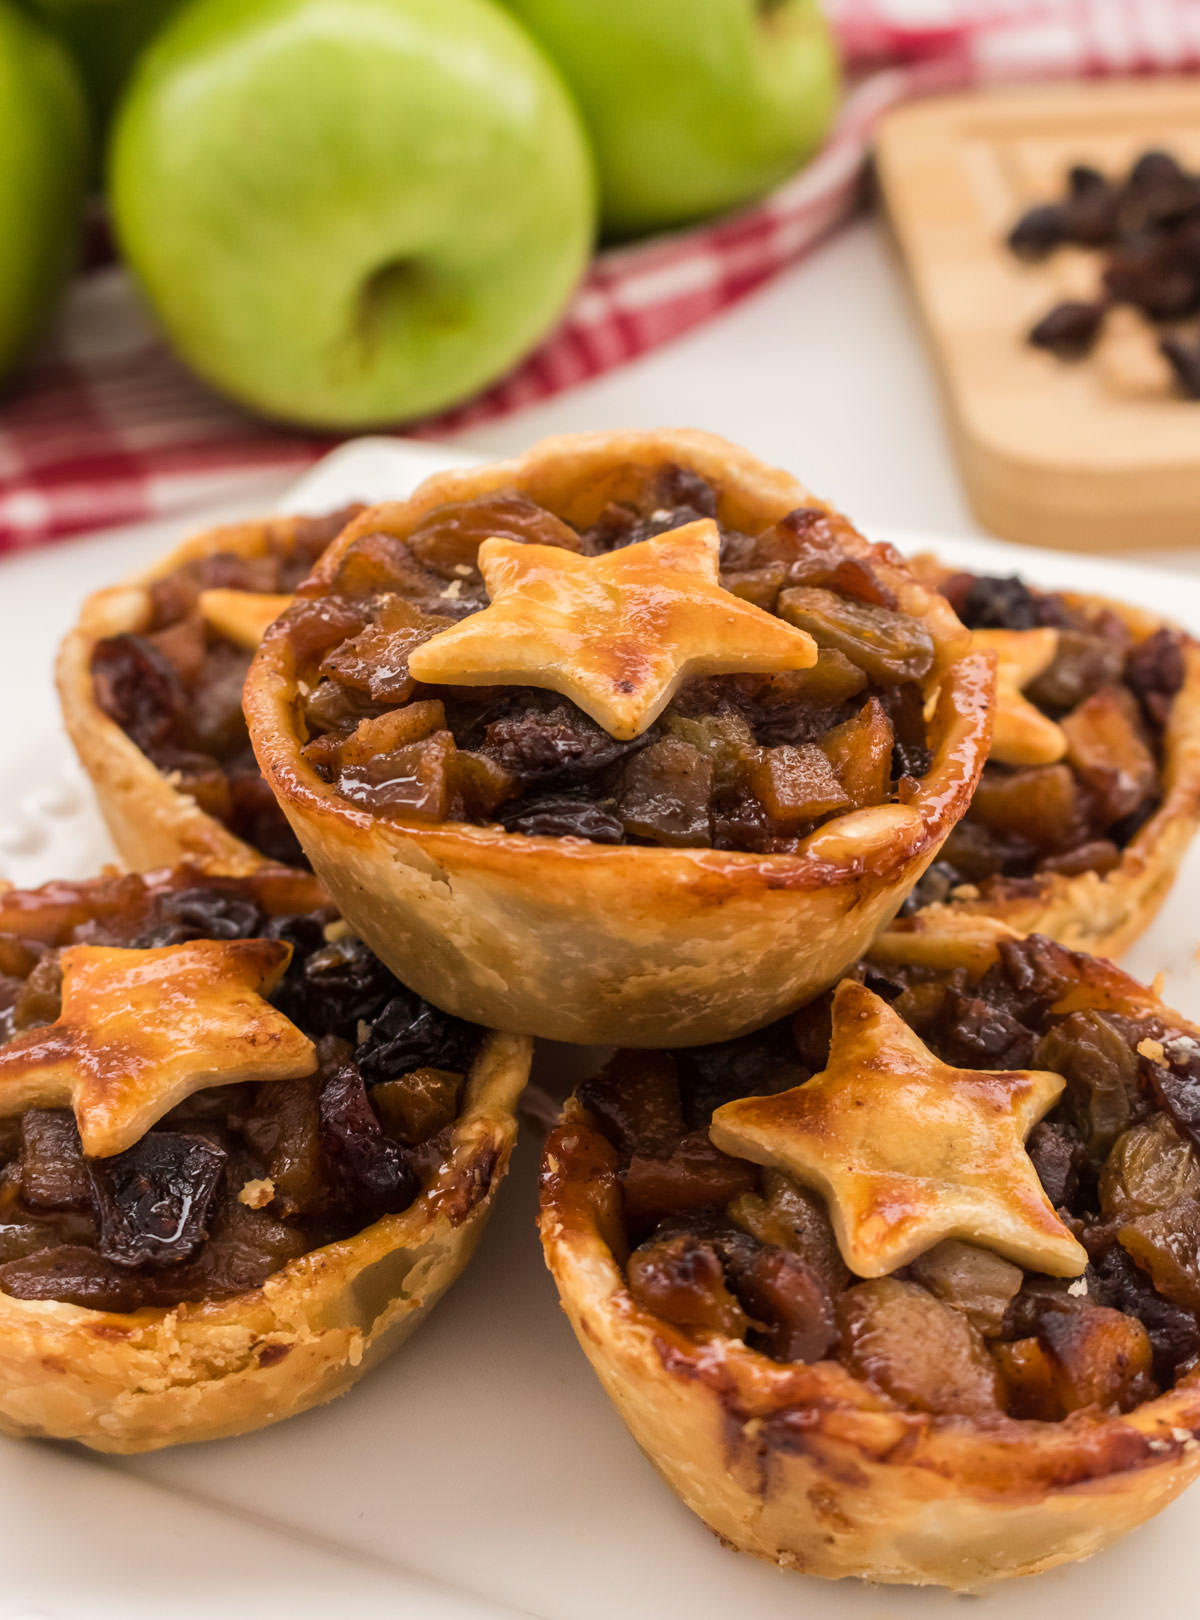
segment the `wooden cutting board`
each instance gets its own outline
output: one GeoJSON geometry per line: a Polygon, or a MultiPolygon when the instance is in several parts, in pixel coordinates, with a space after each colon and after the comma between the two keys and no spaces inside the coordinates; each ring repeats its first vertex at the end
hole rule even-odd
{"type": "Polygon", "coordinates": [[[1069,165],[1084,161],[1117,176],[1147,147],[1168,148],[1187,166],[1200,169],[1200,80],[1153,78],[979,92],[935,98],[899,108],[887,117],[878,135],[877,158],[882,189],[939,368],[968,497],[981,523],[1008,539],[1047,546],[1086,549],[1200,544],[1200,402],[1172,397],[1166,366],[1146,325],[1128,308],[1111,313],[1097,348],[1081,362],[1064,362],[1025,343],[1025,333],[1042,314],[1061,300],[1095,296],[1104,255],[1066,246],[1040,264],[1023,263],[1007,250],[1004,236],[1028,205],[1060,197],[1069,165]]]}

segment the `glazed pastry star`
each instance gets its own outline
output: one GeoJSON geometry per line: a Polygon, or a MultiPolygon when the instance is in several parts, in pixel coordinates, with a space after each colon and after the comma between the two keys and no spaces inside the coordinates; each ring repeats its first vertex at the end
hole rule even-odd
{"type": "Polygon", "coordinates": [[[489,537],[477,554],[492,605],[428,640],[409,655],[409,670],[421,682],[456,685],[529,685],[556,690],[569,698],[615,738],[630,739],[647,729],[688,676],[740,672],[770,673],[810,667],[817,659],[816,643],[804,632],[722,589],[719,584],[719,531],[712,520],[701,520],[599,557],[584,557],[560,548],[489,537]]]}
{"type": "Polygon", "coordinates": [[[996,762],[1014,766],[1049,765],[1063,759],[1068,745],[1063,730],[1023,696],[1023,689],[1047,669],[1057,654],[1059,633],[1051,626],[1026,630],[995,629],[974,631],[973,644],[980,650],[995,652],[997,663],[997,683],[993,740],[989,757],[996,762]]]}
{"type": "Polygon", "coordinates": [[[945,1238],[960,1238],[991,1249],[1029,1268],[1055,1276],[1079,1276],[1087,1265],[1087,1254],[1056,1216],[1022,1144],[1031,1128],[1050,1109],[1065,1087],[1062,1076],[1042,1071],[995,1072],[953,1068],[937,1059],[886,1002],[855,980],[838,985],[833,1002],[833,1033],[827,1068],[805,1084],[773,1096],[747,1098],[726,1104],[713,1113],[710,1135],[722,1151],[782,1170],[824,1194],[844,1261],[859,1277],[877,1278],[907,1264],[945,1238]]]}
{"type": "Polygon", "coordinates": [[[148,950],[76,945],[62,951],[62,1012],[56,1023],[24,1032],[0,1050],[0,1115],[9,1116],[33,1107],[72,1107],[85,1154],[103,1158],[127,1149],[169,1110],[197,1090],[243,1081],[299,1078],[313,1073],[317,1063],[314,1044],[263,998],[275,988],[291,960],[291,945],[271,938],[220,941],[202,940],[148,950]]]}
{"type": "Polygon", "coordinates": [[[249,651],[257,650],[269,625],[291,605],[293,598],[290,594],[260,593],[213,587],[200,593],[199,610],[206,623],[213,631],[249,651]]]}

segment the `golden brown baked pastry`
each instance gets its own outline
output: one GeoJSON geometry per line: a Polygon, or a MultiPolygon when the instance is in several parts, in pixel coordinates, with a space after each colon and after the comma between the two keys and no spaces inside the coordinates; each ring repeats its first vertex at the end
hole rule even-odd
{"type": "Polygon", "coordinates": [[[253,763],[241,710],[241,688],[252,651],[262,631],[264,605],[274,617],[327,544],[359,508],[350,507],[322,518],[281,518],[224,526],[195,535],[126,583],[92,594],[59,650],[57,680],[64,720],[121,858],[133,870],[145,871],[186,858],[216,861],[228,872],[248,872],[263,862],[303,863],[303,855],[253,763]]]}
{"type": "Polygon", "coordinates": [[[802,1002],[853,960],[895,911],[968,802],[987,740],[991,661],[965,651],[966,637],[942,598],[917,585],[891,548],[871,545],[789,476],[704,433],[666,432],[588,434],[548,440],[517,460],[431,478],[408,501],[369,508],[342,534],[262,644],[246,687],[246,713],[262,770],[336,902],[391,967],[452,1011],[474,1006],[493,1026],[575,1041],[647,1045],[730,1036],[802,1002]],[[722,590],[713,590],[719,544],[722,590]]]}
{"type": "Polygon", "coordinates": [[[947,934],[890,932],[851,977],[789,1019],[734,1042],[667,1053],[624,1052],[579,1089],[545,1148],[540,1226],[547,1260],[580,1344],[641,1447],[684,1501],[728,1544],[806,1573],[969,1588],[1090,1555],[1167,1504],[1200,1470],[1200,1033],[1110,963],[965,916],[947,934]]]}
{"type": "Polygon", "coordinates": [[[516,1135],[515,1103],[528,1075],[530,1043],[449,1018],[406,990],[336,917],[311,875],[266,866],[237,879],[187,865],[146,875],[112,877],[0,894],[0,1431],[80,1441],[100,1451],[129,1452],[235,1434],[289,1417],[340,1393],[408,1335],[466,1264],[488,1214],[516,1135]]]}
{"type": "Polygon", "coordinates": [[[1000,679],[993,750],[972,804],[905,905],[937,930],[954,914],[993,916],[1022,931],[1041,931],[1075,948],[1115,957],[1128,948],[1149,924],[1168,891],[1200,819],[1200,646],[1170,623],[1126,604],[1090,595],[1032,589],[1019,580],[952,571],[930,556],[913,561],[919,577],[943,590],[980,645],[1000,654],[1000,679]]]}

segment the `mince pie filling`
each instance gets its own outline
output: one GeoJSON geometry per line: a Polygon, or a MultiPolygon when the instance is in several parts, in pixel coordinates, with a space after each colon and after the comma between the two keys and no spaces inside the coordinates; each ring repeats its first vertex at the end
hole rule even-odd
{"type": "Polygon", "coordinates": [[[813,666],[769,674],[705,675],[686,680],[660,715],[639,734],[622,741],[565,696],[528,685],[423,685],[409,671],[409,656],[431,638],[489,606],[477,554],[485,539],[553,547],[597,559],[717,516],[718,491],[697,474],[673,464],[649,475],[638,504],[611,504],[588,529],[578,530],[524,496],[501,492],[445,506],[427,515],[405,539],[383,531],[361,535],[348,547],[326,596],[299,600],[282,620],[295,653],[309,764],[347,800],[378,814],[430,823],[465,821],[532,835],[581,837],[596,842],[788,853],[820,822],[853,808],[907,799],[930,766],[922,684],[936,655],[928,629],[896,607],[895,595],[869,563],[843,547],[844,520],[815,508],[799,508],[756,536],[720,528],[720,584],[737,597],[813,637],[818,652],[813,666]]]}
{"type": "MultiPolygon", "coordinates": [[[[306,1076],[199,1088],[121,1152],[88,1158],[81,1149],[80,1108],[34,1107],[0,1121],[0,1290],[11,1296],[118,1311],[221,1298],[255,1288],[287,1262],[410,1206],[443,1164],[467,1074],[484,1031],[440,1012],[403,987],[330,910],[280,911],[254,881],[192,876],[166,881],[120,876],[81,887],[54,885],[62,921],[53,943],[17,932],[0,934],[0,1042],[36,1045],[42,1030],[49,1048],[64,1007],[63,960],[90,946],[103,960],[158,962],[194,941],[217,953],[225,941],[286,942],[291,958],[261,1011],[310,1052],[306,1076]]],[[[464,1188],[462,1216],[469,1214],[474,1193],[464,1188]]]]}
{"type": "Polygon", "coordinates": [[[1035,895],[1046,877],[1112,871],[1133,838],[1162,802],[1165,733],[1184,678],[1184,635],[1166,626],[1139,642],[1113,610],[1027,587],[1020,579],[956,573],[939,585],[964,623],[986,644],[995,636],[1001,662],[997,741],[969,808],[906,903],[906,912],[949,899],[1035,895]],[[1025,712],[1021,717],[1039,743],[1025,754],[1014,748],[1010,763],[999,761],[999,719],[1005,709],[1005,658],[1014,655],[1007,696],[1025,712]],[[1041,731],[1057,729],[1057,745],[1043,751],[1041,731]]]}
{"type": "Polygon", "coordinates": [[[261,557],[219,552],[190,561],[146,586],[152,614],[144,631],[102,638],[93,649],[92,670],[96,702],[160,771],[177,779],[179,788],[230,831],[271,860],[303,865],[303,852],[255,765],[242,710],[242,690],[253,650],[215,629],[200,607],[202,593],[213,591],[283,595],[292,593],[357,508],[294,522],[285,545],[275,544],[261,557]]]}
{"type": "MultiPolygon", "coordinates": [[[[1160,1008],[1119,1011],[1102,990],[1079,989],[1088,961],[1039,936],[1004,941],[987,971],[861,967],[856,979],[764,1031],[720,1045],[667,1052],[621,1052],[576,1094],[591,1123],[595,1169],[615,1173],[616,1197],[603,1208],[602,1228],[637,1304],[690,1337],[737,1339],[781,1363],[835,1360],[886,1398],[914,1411],[1055,1421],[1084,1406],[1125,1412],[1172,1384],[1200,1355],[1200,1045],[1160,1008]],[[891,1031],[883,1075],[895,1068],[896,1033],[915,1047],[928,1074],[948,1076],[956,1100],[976,1087],[991,1110],[1002,1086],[1031,1109],[1010,1151],[999,1146],[1004,1112],[987,1114],[986,1149],[1013,1162],[985,1180],[983,1208],[1007,1198],[1002,1226],[1012,1254],[1013,1214],[1050,1270],[1014,1262],[987,1235],[989,1214],[980,1215],[979,1242],[949,1236],[927,1247],[932,1223],[905,1237],[893,1203],[882,1222],[859,1216],[859,1239],[895,1222],[908,1249],[896,1265],[880,1250],[869,1278],[852,1273],[831,1221],[832,1200],[778,1167],[798,1126],[793,1089],[833,1073],[837,998],[872,1004],[891,1031]],[[752,1161],[714,1146],[720,1128],[753,1143],[745,1118],[771,1121],[778,1147],[752,1161]]],[[[804,1152],[829,1152],[834,1184],[853,1178],[855,1155],[828,1138],[856,1121],[820,1112],[804,1152]]],[[[914,1141],[941,1128],[936,1112],[923,1115],[914,1141]]],[[[945,1197],[938,1196],[920,1220],[943,1220],[945,1197]]],[[[878,1074],[853,1106],[871,1108],[878,1074]]]]}

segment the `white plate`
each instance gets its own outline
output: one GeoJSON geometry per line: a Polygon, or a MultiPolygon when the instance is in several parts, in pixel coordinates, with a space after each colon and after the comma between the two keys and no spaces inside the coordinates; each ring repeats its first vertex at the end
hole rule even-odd
{"type": "MultiPolygon", "coordinates": [[[[657,1479],[599,1389],[560,1312],[533,1233],[536,1143],[524,1142],[475,1263],[416,1339],[343,1401],[258,1435],[134,1459],[102,1460],[64,1447],[0,1444],[0,1523],[4,1525],[0,1620],[190,1620],[222,1614],[468,1620],[524,1613],[545,1620],[722,1620],[753,1615],[755,1620],[949,1620],[961,1601],[945,1593],[828,1584],[778,1572],[722,1549],[657,1479]]],[[[148,560],[171,541],[159,526],[49,550],[0,565],[0,691],[9,696],[7,755],[19,762],[0,785],[0,873],[24,882],[90,871],[111,854],[77,774],[71,770],[49,687],[30,680],[30,667],[44,667],[81,594],[148,560]]],[[[980,1600],[986,1620],[1122,1620],[1153,1605],[1196,1613],[1193,1548],[1200,1537],[1200,1490],[1093,1562],[999,1589],[980,1600]]],[[[965,566],[1022,571],[1038,583],[1095,589],[1169,614],[1200,633],[1200,578],[985,542],[892,535],[904,549],[933,548],[965,566]]],[[[299,512],[403,493],[430,470],[464,458],[422,446],[373,439],[342,448],[301,481],[286,504],[299,512]]],[[[1140,975],[1166,970],[1168,999],[1200,1015],[1194,901],[1198,849],[1155,925],[1128,960],[1140,975]]]]}

